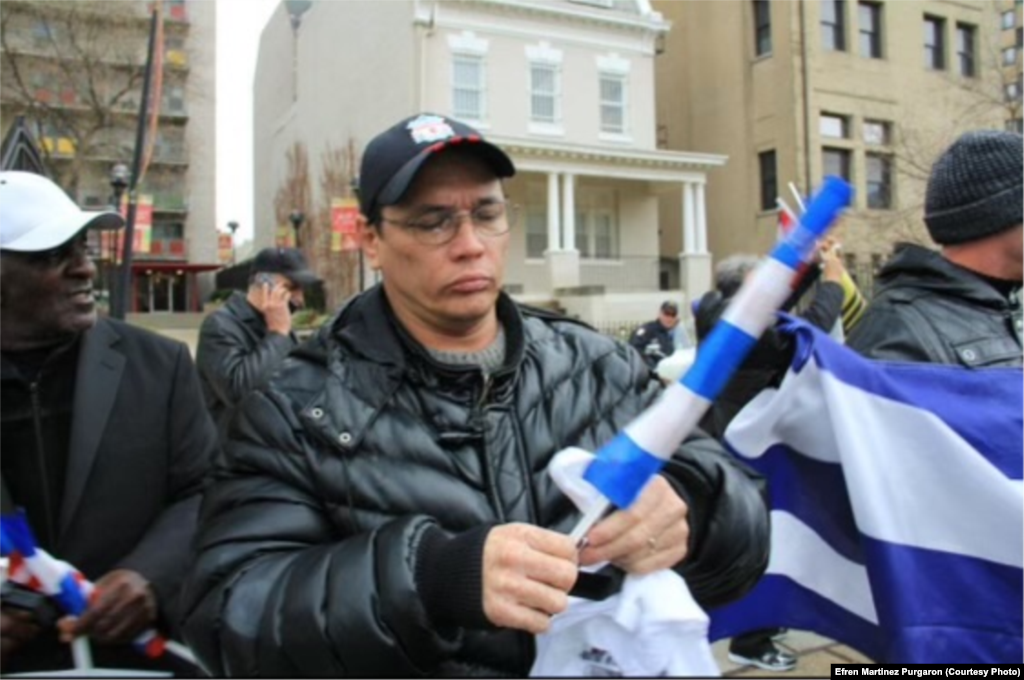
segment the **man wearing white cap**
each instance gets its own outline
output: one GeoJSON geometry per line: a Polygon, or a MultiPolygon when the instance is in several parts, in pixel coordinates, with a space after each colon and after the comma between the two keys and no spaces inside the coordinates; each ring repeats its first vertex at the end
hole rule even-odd
{"type": "MultiPolygon", "coordinates": [[[[185,345],[97,314],[93,286],[95,268],[86,251],[87,229],[119,229],[124,223],[116,212],[84,213],[56,184],[39,175],[13,171],[0,173],[0,432],[3,443],[2,474],[4,505],[23,507],[40,547],[81,570],[100,592],[80,620],[64,622],[69,632],[91,637],[97,666],[187,672],[196,670],[150,660],[130,647],[133,637],[154,626],[173,634],[178,590],[195,527],[201,486],[216,447],[215,429],[205,410],[195,369],[185,345]]],[[[28,593],[7,590],[2,605],[2,660],[4,673],[65,669],[72,665],[68,647],[57,642],[57,632],[44,601],[34,601],[28,593]]]]}

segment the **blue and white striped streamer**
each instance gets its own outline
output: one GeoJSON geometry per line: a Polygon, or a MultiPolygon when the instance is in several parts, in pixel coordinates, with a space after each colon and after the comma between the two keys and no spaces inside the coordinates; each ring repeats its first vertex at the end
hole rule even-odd
{"type": "Polygon", "coordinates": [[[699,350],[694,364],[680,380],[668,388],[657,401],[598,451],[583,477],[603,493],[606,498],[621,509],[631,505],[649,480],[693,430],[713,400],[722,390],[765,330],[774,322],[776,312],[790,295],[799,267],[811,257],[816,242],[825,234],[840,212],[850,203],[853,188],[838,177],[828,177],[799,222],[747,279],[699,350]]]}

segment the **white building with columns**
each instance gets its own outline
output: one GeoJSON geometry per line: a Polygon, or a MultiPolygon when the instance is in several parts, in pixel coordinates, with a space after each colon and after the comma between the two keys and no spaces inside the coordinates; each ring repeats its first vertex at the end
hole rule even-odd
{"type": "Polygon", "coordinates": [[[287,174],[285,151],[297,140],[308,147],[313,191],[318,191],[321,153],[353,143],[358,150],[386,126],[416,112],[432,112],[460,119],[477,128],[512,157],[518,173],[506,183],[507,194],[521,209],[510,247],[505,287],[526,301],[557,301],[567,312],[594,323],[631,322],[652,319],[660,302],[668,297],[684,303],[710,288],[711,277],[704,196],[709,171],[726,163],[724,155],[658,150],[655,118],[654,61],[668,24],[643,0],[369,0],[295,2],[285,1],[263,31],[256,77],[254,130],[257,246],[272,244],[275,233],[272,199],[287,174]]]}

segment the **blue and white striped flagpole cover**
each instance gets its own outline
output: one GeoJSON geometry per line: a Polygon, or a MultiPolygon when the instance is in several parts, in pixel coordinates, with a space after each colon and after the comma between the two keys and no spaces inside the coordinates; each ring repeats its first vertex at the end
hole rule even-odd
{"type": "Polygon", "coordinates": [[[698,351],[694,364],[679,381],[669,386],[658,400],[599,450],[583,476],[617,507],[624,508],[632,504],[645,485],[695,427],[715,397],[719,394],[765,330],[774,322],[776,313],[792,292],[794,278],[801,264],[810,259],[816,242],[825,234],[840,212],[850,203],[853,188],[841,179],[829,176],[811,202],[799,222],[747,279],[698,351]]]}

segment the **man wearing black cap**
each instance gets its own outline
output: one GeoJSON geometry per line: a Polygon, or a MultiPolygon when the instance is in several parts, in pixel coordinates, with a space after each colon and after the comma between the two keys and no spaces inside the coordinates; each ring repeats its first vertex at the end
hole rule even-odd
{"type": "MultiPolygon", "coordinates": [[[[76,567],[95,584],[97,595],[80,618],[62,621],[63,632],[89,636],[97,666],[194,674],[198,669],[168,656],[153,661],[133,647],[132,640],[152,627],[174,634],[179,617],[178,597],[195,530],[202,485],[216,450],[216,433],[202,400],[195,368],[186,345],[122,322],[98,316],[93,285],[96,272],[87,248],[87,230],[120,228],[124,222],[118,213],[85,213],[51,180],[29,172],[0,172],[0,430],[4,513],[12,506],[22,507],[39,547],[76,567]]],[[[73,665],[69,645],[59,643],[49,599],[5,582],[0,625],[0,661],[4,674],[69,670],[73,665]]]]}
{"type": "Polygon", "coordinates": [[[206,403],[217,424],[220,440],[225,441],[231,417],[242,399],[254,390],[264,385],[279,368],[288,354],[298,343],[292,331],[292,313],[304,304],[304,287],[319,280],[309,268],[301,251],[293,248],[272,247],[261,250],[253,260],[247,293],[234,292],[222,307],[208,316],[201,326],[197,348],[197,361],[206,403]]]}
{"type": "Polygon", "coordinates": [[[941,253],[912,244],[902,244],[877,278],[876,293],[863,318],[848,338],[848,346],[876,359],[952,364],[970,367],[1022,365],[1022,317],[1020,300],[1024,257],[1022,238],[1024,175],[1022,135],[1010,132],[982,130],[965,133],[934,164],[927,188],[924,219],[932,239],[941,246],[941,253]]]}
{"type": "Polygon", "coordinates": [[[736,598],[754,583],[767,564],[767,513],[757,478],[704,435],[690,438],[629,510],[615,512],[594,526],[580,550],[567,535],[580,516],[546,474],[553,454],[570,445],[596,450],[658,397],[659,385],[635,351],[577,322],[519,305],[501,291],[504,263],[517,213],[500,180],[515,172],[510,159],[471,128],[443,116],[423,114],[402,121],[372,140],[363,155],[360,182],[362,248],[368,262],[383,273],[383,283],[351,299],[316,337],[301,346],[268,387],[243,403],[228,441],[223,471],[207,492],[195,563],[185,597],[187,641],[213,675],[324,676],[526,676],[534,659],[534,634],[547,630],[552,615],[565,609],[580,566],[611,562],[610,572],[643,574],[671,567],[683,572],[697,600],[710,607],[736,598]]]}
{"type": "Polygon", "coordinates": [[[642,325],[636,329],[628,342],[640,353],[651,369],[656,368],[659,362],[673,353],[675,349],[674,332],[679,322],[679,308],[675,302],[666,300],[660,305],[658,318],[642,325]]]}

